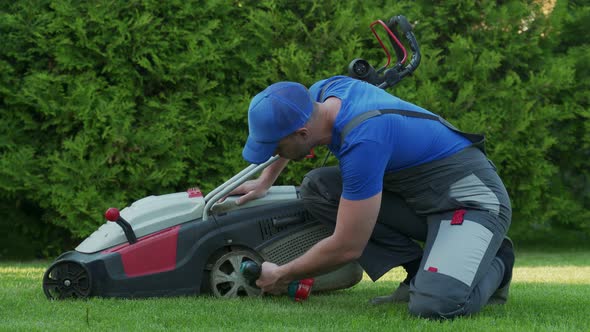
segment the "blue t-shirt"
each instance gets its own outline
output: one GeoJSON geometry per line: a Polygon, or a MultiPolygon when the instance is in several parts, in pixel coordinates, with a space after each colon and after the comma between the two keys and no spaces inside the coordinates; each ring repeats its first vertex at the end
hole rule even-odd
{"type": "Polygon", "coordinates": [[[388,109],[408,110],[432,114],[431,112],[396,97],[381,89],[366,82],[344,76],[337,76],[314,83],[309,89],[313,99],[321,103],[331,96],[341,99],[341,107],[334,124],[331,143],[328,148],[339,160],[343,183],[342,197],[351,200],[362,200],[373,196],[382,190],[384,173],[397,171],[443,158],[458,152],[471,144],[468,139],[450,129],[438,121],[404,116],[396,114],[385,114],[365,120],[349,132],[341,146],[341,131],[348,122],[357,115],[371,110],[388,109]],[[323,100],[319,100],[322,88],[332,80],[337,80],[328,87],[323,96],[323,100]]]}

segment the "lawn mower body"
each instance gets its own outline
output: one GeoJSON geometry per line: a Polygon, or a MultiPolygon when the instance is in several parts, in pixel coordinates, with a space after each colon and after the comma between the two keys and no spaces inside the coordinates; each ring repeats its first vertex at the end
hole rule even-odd
{"type": "MultiPolygon", "coordinates": [[[[186,192],[143,198],[121,211],[121,215],[132,227],[138,241],[130,243],[119,225],[108,221],[73,250],[62,254],[48,269],[44,278],[44,291],[49,298],[83,298],[91,296],[128,298],[212,294],[219,297],[258,296],[259,290],[249,285],[239,271],[240,264],[247,259],[257,262],[268,261],[283,264],[295,259],[316,243],[331,234],[331,230],[317,222],[306,212],[298,195],[298,188],[291,186],[273,186],[264,198],[239,206],[235,205],[235,196],[213,205],[211,215],[204,221],[202,215],[206,202],[198,190],[191,189],[186,192]]],[[[363,271],[357,263],[351,263],[333,272],[318,278],[313,292],[341,289],[353,286],[361,280],[363,271]]]]}

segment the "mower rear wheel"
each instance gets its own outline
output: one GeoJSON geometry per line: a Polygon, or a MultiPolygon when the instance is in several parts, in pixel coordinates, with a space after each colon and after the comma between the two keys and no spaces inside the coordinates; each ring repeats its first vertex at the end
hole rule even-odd
{"type": "Polygon", "coordinates": [[[261,290],[254,285],[251,285],[249,281],[245,279],[240,270],[241,264],[246,261],[253,261],[258,264],[262,264],[262,258],[256,252],[246,249],[240,249],[227,252],[215,260],[209,273],[209,286],[212,292],[215,297],[231,298],[240,297],[253,297],[260,296],[261,290]]]}
{"type": "Polygon", "coordinates": [[[70,298],[86,298],[90,295],[92,283],[90,273],[84,264],[79,262],[64,260],[53,263],[48,269],[44,275],[43,280],[43,290],[48,299],[52,300],[56,299],[60,300],[70,298]]]}

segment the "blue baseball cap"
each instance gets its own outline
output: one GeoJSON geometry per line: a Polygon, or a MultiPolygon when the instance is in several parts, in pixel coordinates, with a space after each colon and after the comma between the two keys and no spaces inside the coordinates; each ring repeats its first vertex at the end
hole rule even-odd
{"type": "Polygon", "coordinates": [[[307,88],[300,83],[292,82],[280,82],[271,85],[254,97],[250,104],[248,112],[249,135],[242,153],[244,160],[254,164],[260,164],[268,160],[274,153],[280,140],[304,126],[313,111],[313,102],[307,88]]]}

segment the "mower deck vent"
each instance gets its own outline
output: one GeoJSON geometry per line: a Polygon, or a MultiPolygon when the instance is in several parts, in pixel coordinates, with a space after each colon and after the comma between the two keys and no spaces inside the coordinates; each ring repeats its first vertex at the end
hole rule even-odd
{"type": "Polygon", "coordinates": [[[272,219],[266,219],[259,222],[260,228],[262,234],[262,238],[265,240],[271,237],[275,234],[281,231],[287,227],[275,227],[273,224],[272,219]]]}
{"type": "Polygon", "coordinates": [[[288,213],[259,221],[259,225],[261,232],[262,238],[265,240],[270,238],[276,234],[288,228],[292,224],[288,222],[288,223],[282,226],[275,226],[275,220],[287,220],[291,219],[293,224],[299,224],[305,222],[309,220],[309,214],[305,211],[298,211],[294,212],[288,213]]]}
{"type": "Polygon", "coordinates": [[[318,242],[331,235],[331,231],[326,226],[319,224],[316,226],[310,227],[296,233],[287,236],[275,242],[261,250],[264,256],[268,258],[267,260],[277,264],[281,265],[293,260],[301,255],[318,242]]]}

